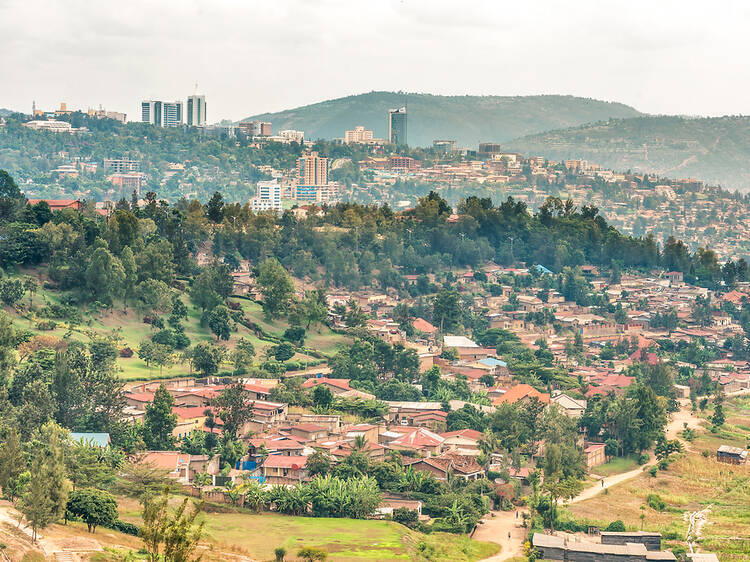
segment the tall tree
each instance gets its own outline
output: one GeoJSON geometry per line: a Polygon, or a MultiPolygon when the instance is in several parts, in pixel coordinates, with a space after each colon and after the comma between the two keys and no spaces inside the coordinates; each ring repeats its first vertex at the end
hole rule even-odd
{"type": "Polygon", "coordinates": [[[171,411],[175,403],[174,398],[168,391],[163,383],[162,383],[155,393],[153,401],[146,406],[145,419],[143,429],[143,439],[149,449],[156,450],[170,450],[174,448],[175,440],[172,432],[176,426],[177,416],[171,411]]]}
{"type": "Polygon", "coordinates": [[[292,299],[294,292],[294,286],[290,276],[281,264],[274,258],[268,258],[259,265],[258,272],[258,285],[263,296],[263,309],[266,316],[269,319],[278,317],[287,311],[292,299]]]}

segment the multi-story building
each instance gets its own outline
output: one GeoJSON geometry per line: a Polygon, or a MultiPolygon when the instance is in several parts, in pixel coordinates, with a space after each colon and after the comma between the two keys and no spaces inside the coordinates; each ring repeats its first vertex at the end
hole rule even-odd
{"type": "Polygon", "coordinates": [[[333,202],[336,198],[336,185],[329,184],[327,173],[328,159],[324,157],[320,157],[317,152],[311,152],[297,159],[296,178],[292,188],[292,198],[300,201],[312,203],[333,202]]]}
{"type": "Polygon", "coordinates": [[[304,139],[304,132],[296,130],[283,130],[279,131],[278,135],[282,140],[282,142],[289,142],[287,143],[295,142],[301,145],[304,139]]]}
{"type": "Polygon", "coordinates": [[[127,114],[122,112],[108,111],[100,107],[99,109],[95,109],[89,108],[87,112],[89,116],[99,118],[99,119],[106,118],[115,120],[120,122],[125,123],[127,119],[127,114]]]}
{"type": "Polygon", "coordinates": [[[346,144],[355,143],[366,143],[373,140],[374,136],[372,130],[367,130],[362,126],[356,126],[353,130],[349,130],[345,131],[345,136],[344,141],[346,144]]]}
{"type": "Polygon", "coordinates": [[[134,190],[138,195],[145,180],[145,174],[138,172],[130,172],[128,173],[114,173],[107,177],[108,181],[115,187],[119,188],[121,194],[132,193],[134,190]]]}
{"type": "Polygon", "coordinates": [[[186,117],[188,126],[194,126],[201,127],[206,125],[206,104],[205,95],[193,95],[187,97],[187,112],[186,117]]]}
{"type": "Polygon", "coordinates": [[[239,129],[241,133],[249,137],[262,136],[271,136],[271,122],[255,121],[244,121],[239,123],[239,129]]]}
{"type": "Polygon", "coordinates": [[[142,118],[142,122],[149,123],[153,125],[164,127],[177,127],[183,124],[183,102],[179,101],[171,102],[165,102],[153,100],[146,100],[141,103],[142,118]]]}
{"type": "Polygon", "coordinates": [[[257,196],[251,200],[251,207],[254,212],[269,211],[281,212],[282,208],[281,197],[282,188],[277,179],[270,181],[259,181],[257,184],[257,196]]]}
{"type": "Polygon", "coordinates": [[[433,148],[436,150],[447,153],[453,152],[457,151],[457,140],[433,140],[433,148]]]}
{"type": "Polygon", "coordinates": [[[389,142],[395,145],[407,145],[407,107],[401,107],[401,108],[389,110],[388,117],[389,142]]]}
{"type": "Polygon", "coordinates": [[[122,157],[123,158],[108,159],[104,159],[103,163],[104,171],[106,172],[119,173],[136,172],[140,171],[140,161],[122,157]]]}

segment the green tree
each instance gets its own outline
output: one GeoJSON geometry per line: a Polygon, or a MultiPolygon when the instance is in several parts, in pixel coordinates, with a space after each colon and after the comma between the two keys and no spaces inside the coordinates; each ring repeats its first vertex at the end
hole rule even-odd
{"type": "Polygon", "coordinates": [[[203,503],[194,503],[192,509],[188,509],[189,501],[186,497],[174,511],[169,508],[170,492],[166,487],[160,496],[147,498],[144,505],[143,516],[142,537],[151,562],[156,562],[162,560],[166,562],[197,562],[202,556],[196,552],[203,534],[204,522],[197,522],[197,518],[203,509],[203,503]]]}
{"type": "Polygon", "coordinates": [[[66,506],[66,518],[80,518],[87,526],[89,533],[95,533],[97,526],[111,527],[118,519],[117,503],[114,497],[110,494],[101,490],[91,489],[84,489],[71,492],[68,498],[66,506]]]}
{"type": "Polygon", "coordinates": [[[264,313],[268,319],[275,318],[285,313],[288,309],[291,303],[294,292],[294,286],[290,276],[280,263],[274,258],[267,258],[258,266],[258,285],[263,297],[263,307],[264,313]]]}
{"type": "Polygon", "coordinates": [[[176,426],[177,420],[177,416],[172,411],[175,402],[173,397],[162,383],[156,391],[154,397],[153,401],[146,406],[145,416],[143,428],[143,438],[147,447],[152,450],[172,450],[175,444],[175,440],[172,432],[176,426]]]}
{"type": "Polygon", "coordinates": [[[230,334],[230,322],[231,318],[229,309],[225,306],[219,305],[212,310],[208,318],[208,324],[211,331],[216,335],[217,339],[229,340],[230,334]]]}
{"type": "Polygon", "coordinates": [[[223,422],[223,429],[224,433],[236,438],[243,427],[253,417],[253,402],[250,398],[250,394],[243,384],[238,382],[224,389],[214,401],[218,416],[223,422]]]}
{"type": "Polygon", "coordinates": [[[21,445],[19,434],[15,428],[10,428],[7,433],[4,441],[0,447],[0,488],[2,488],[3,497],[13,502],[23,493],[23,489],[26,483],[27,479],[23,476],[27,469],[25,455],[21,445]]]}
{"type": "Polygon", "coordinates": [[[272,352],[274,357],[277,361],[283,362],[288,360],[292,358],[295,354],[295,350],[293,345],[287,342],[283,342],[272,348],[272,352]]]}
{"type": "Polygon", "coordinates": [[[437,324],[443,334],[452,332],[458,327],[461,316],[460,303],[460,299],[457,291],[445,288],[440,290],[433,300],[433,322],[437,324]]]}
{"type": "Polygon", "coordinates": [[[218,372],[219,367],[224,357],[224,349],[202,342],[195,346],[192,353],[192,362],[196,370],[206,377],[214,375],[218,372]]]}
{"type": "Polygon", "coordinates": [[[134,255],[130,246],[126,246],[123,250],[120,256],[120,260],[122,264],[125,275],[124,282],[124,303],[127,307],[127,301],[133,298],[135,294],[138,277],[137,268],[134,255]]]}
{"type": "Polygon", "coordinates": [[[63,429],[53,424],[46,424],[40,429],[41,439],[37,446],[31,463],[29,485],[21,500],[21,511],[32,527],[34,541],[36,541],[38,530],[45,528],[51,523],[59,519],[63,514],[67,499],[68,485],[65,476],[65,468],[62,441],[63,429]]]}
{"type": "Polygon", "coordinates": [[[114,300],[123,297],[126,277],[125,270],[120,259],[113,255],[105,248],[99,247],[93,253],[86,274],[88,286],[94,299],[111,306],[114,300]]]}
{"type": "Polygon", "coordinates": [[[24,282],[20,279],[6,278],[1,280],[0,281],[0,299],[5,304],[9,306],[13,306],[22,299],[25,291],[25,287],[24,282]]]}

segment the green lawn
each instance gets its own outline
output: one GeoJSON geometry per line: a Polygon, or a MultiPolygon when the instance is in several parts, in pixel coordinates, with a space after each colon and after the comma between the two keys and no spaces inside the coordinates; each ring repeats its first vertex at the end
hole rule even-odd
{"type": "MultiPolygon", "coordinates": [[[[304,546],[322,548],[329,552],[329,559],[337,561],[355,561],[366,560],[379,561],[416,560],[473,562],[492,555],[500,549],[496,544],[471,540],[468,536],[442,533],[420,534],[393,522],[328,518],[296,517],[270,513],[254,514],[229,508],[229,512],[207,513],[202,516],[205,526],[206,539],[212,546],[211,550],[231,553],[261,560],[270,560],[274,558],[274,549],[282,545],[287,551],[289,559],[295,559],[296,552],[304,546]]],[[[120,503],[121,517],[126,520],[139,523],[140,507],[132,500],[123,498],[120,503]]]]}
{"type": "Polygon", "coordinates": [[[602,476],[609,476],[633,470],[638,467],[638,466],[635,456],[628,456],[626,457],[615,457],[606,463],[592,469],[592,473],[602,476]]]}

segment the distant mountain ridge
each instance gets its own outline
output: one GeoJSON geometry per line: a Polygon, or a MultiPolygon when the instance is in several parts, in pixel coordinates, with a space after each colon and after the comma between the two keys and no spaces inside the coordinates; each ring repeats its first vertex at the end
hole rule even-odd
{"type": "Polygon", "coordinates": [[[428,146],[436,139],[454,139],[462,146],[476,148],[479,142],[503,142],[522,136],[610,119],[635,117],[643,114],[628,105],[572,96],[552,95],[522,96],[448,96],[425,94],[374,91],[367,93],[339,98],[278,112],[254,115],[242,120],[257,120],[270,121],[274,132],[285,129],[303,130],[307,139],[330,139],[343,137],[345,131],[360,125],[373,130],[376,138],[387,137],[387,113],[389,109],[408,106],[408,141],[411,146],[428,146]]]}
{"type": "Polygon", "coordinates": [[[0,108],[0,117],[5,117],[14,113],[15,113],[15,111],[8,109],[4,108],[0,108]]]}
{"type": "Polygon", "coordinates": [[[692,177],[728,188],[750,191],[750,116],[730,116],[711,118],[695,118],[672,116],[642,116],[628,119],[614,119],[592,124],[530,135],[503,143],[507,149],[527,154],[536,154],[555,160],[582,158],[610,169],[655,173],[670,177],[683,178],[692,177]]]}

